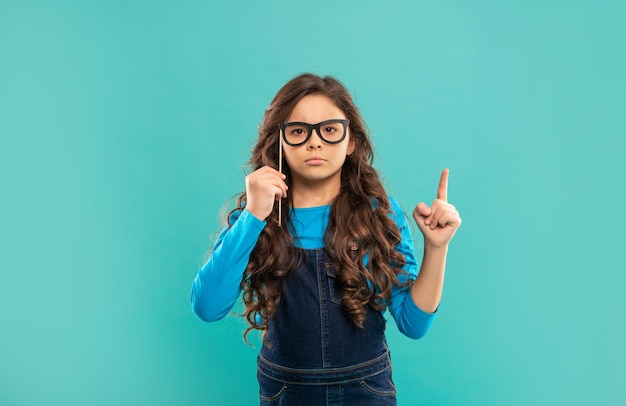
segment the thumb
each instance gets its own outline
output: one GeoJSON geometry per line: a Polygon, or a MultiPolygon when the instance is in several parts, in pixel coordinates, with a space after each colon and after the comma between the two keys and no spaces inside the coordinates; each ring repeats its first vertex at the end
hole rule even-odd
{"type": "Polygon", "coordinates": [[[415,207],[413,214],[413,216],[417,222],[418,217],[425,217],[429,216],[432,212],[431,208],[426,205],[425,203],[421,202],[415,207]]]}

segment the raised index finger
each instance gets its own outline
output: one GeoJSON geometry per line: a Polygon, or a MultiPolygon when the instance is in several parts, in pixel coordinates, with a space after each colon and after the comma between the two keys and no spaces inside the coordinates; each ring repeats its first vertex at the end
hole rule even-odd
{"type": "Polygon", "coordinates": [[[439,199],[447,202],[448,177],[449,171],[446,167],[442,172],[441,176],[438,189],[437,195],[437,199],[439,199]]]}

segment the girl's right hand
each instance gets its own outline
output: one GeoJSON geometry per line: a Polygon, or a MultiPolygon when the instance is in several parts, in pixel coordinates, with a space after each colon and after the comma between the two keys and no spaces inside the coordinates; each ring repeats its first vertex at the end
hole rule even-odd
{"type": "Polygon", "coordinates": [[[246,209],[258,219],[263,221],[269,216],[273,209],[274,202],[286,197],[288,188],[285,182],[286,176],[278,171],[268,166],[264,166],[246,176],[245,180],[246,186],[246,209]]]}

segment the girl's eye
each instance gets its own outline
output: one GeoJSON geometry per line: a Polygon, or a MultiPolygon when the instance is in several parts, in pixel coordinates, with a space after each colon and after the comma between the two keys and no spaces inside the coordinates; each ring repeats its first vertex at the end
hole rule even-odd
{"type": "Polygon", "coordinates": [[[304,130],[300,128],[296,128],[291,131],[292,136],[293,135],[302,135],[304,134],[304,130]]]}
{"type": "Polygon", "coordinates": [[[330,127],[325,127],[324,132],[327,134],[331,134],[335,132],[336,131],[337,131],[334,127],[328,126],[330,127]]]}

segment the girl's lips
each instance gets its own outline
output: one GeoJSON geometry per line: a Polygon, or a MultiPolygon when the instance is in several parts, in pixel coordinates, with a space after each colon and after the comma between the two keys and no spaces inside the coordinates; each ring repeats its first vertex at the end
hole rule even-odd
{"type": "Polygon", "coordinates": [[[314,157],[307,159],[305,162],[309,165],[320,165],[325,163],[326,161],[326,160],[320,157],[314,157]]]}

